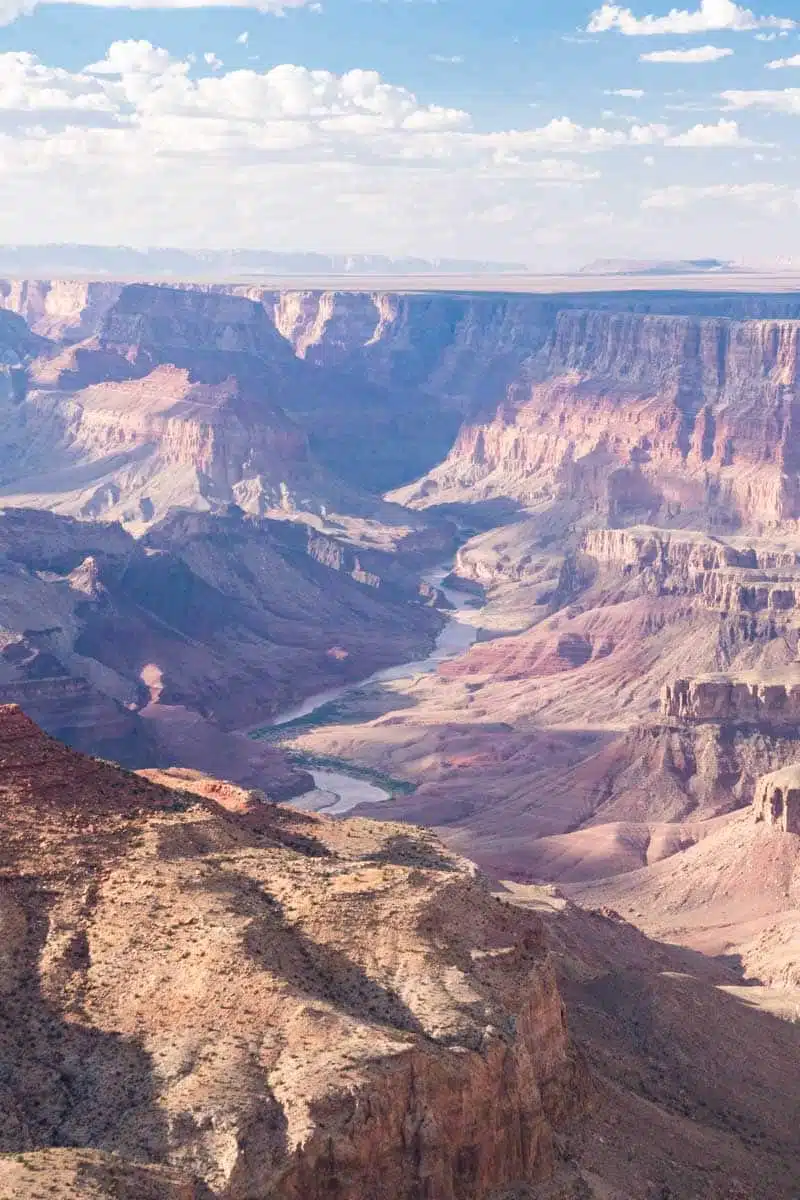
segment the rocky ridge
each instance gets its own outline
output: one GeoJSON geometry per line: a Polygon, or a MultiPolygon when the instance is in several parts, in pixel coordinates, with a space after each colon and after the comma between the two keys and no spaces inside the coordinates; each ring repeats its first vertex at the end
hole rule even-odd
{"type": "Polygon", "coordinates": [[[538,917],[500,904],[468,865],[442,850],[429,835],[404,825],[325,821],[182,776],[166,787],[76,755],[44,736],[17,708],[0,708],[2,902],[7,939],[3,967],[1,1149],[18,1163],[0,1157],[0,1177],[8,1183],[67,1158],[114,1168],[131,1185],[148,1161],[163,1172],[164,1195],[305,1198],[415,1197],[425,1190],[445,1200],[485,1197],[506,1187],[545,1184],[558,1165],[554,1133],[585,1107],[586,1084],[567,1037],[563,1009],[538,917]],[[34,1070],[30,1057],[31,1040],[39,1048],[34,1070]]]}

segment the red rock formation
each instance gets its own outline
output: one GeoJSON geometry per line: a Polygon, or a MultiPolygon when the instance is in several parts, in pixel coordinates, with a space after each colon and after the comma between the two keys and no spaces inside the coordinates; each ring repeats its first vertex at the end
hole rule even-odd
{"type": "Polygon", "coordinates": [[[164,1196],[182,1180],[186,1197],[259,1195],[296,1200],[393,1198],[411,1200],[426,1191],[442,1200],[486,1200],[501,1188],[548,1181],[558,1158],[555,1131],[585,1109],[587,1082],[567,1038],[564,1010],[537,916],[499,903],[469,865],[442,850],[431,836],[407,826],[328,821],[256,802],[242,807],[228,791],[177,777],[174,790],[74,754],[47,738],[16,709],[0,708],[0,861],[7,874],[1,900],[5,932],[0,1023],[0,1152],[21,1152],[46,1168],[52,1146],[117,1155],[119,1171],[141,1172],[144,1162],[163,1170],[164,1196]]]}

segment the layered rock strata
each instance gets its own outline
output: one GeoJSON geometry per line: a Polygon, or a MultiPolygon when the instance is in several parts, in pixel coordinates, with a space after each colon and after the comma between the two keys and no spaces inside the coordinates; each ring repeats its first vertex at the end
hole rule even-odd
{"type": "Polygon", "coordinates": [[[797,678],[782,679],[751,676],[727,677],[723,675],[692,679],[679,679],[665,686],[662,693],[661,712],[664,718],[694,723],[703,721],[774,725],[800,725],[800,669],[793,673],[797,678]]]}
{"type": "Polygon", "coordinates": [[[511,498],[525,505],[557,501],[571,504],[577,515],[590,515],[615,527],[645,521],[719,528],[794,526],[800,514],[796,437],[800,370],[800,323],[793,321],[750,321],[587,311],[561,311],[544,343],[527,358],[490,419],[467,421],[448,459],[422,481],[397,495],[419,507],[464,500],[511,498]]]}
{"type": "MultiPolygon", "coordinates": [[[[20,396],[7,400],[0,447],[0,493],[11,503],[54,508],[82,517],[118,519],[135,529],[145,528],[176,506],[219,512],[232,502],[250,512],[290,517],[307,513],[323,528],[338,516],[398,529],[398,536],[427,525],[411,514],[404,514],[362,490],[364,472],[375,471],[376,459],[392,460],[391,435],[403,423],[395,403],[366,384],[359,390],[349,378],[330,377],[300,361],[259,304],[242,297],[186,289],[133,285],[123,288],[91,337],[55,346],[28,365],[20,396]],[[364,447],[354,434],[361,420],[364,447]]],[[[427,432],[431,443],[421,442],[426,466],[436,458],[435,414],[414,413],[414,436],[427,432]]],[[[439,449],[444,454],[454,428],[439,449]]],[[[400,462],[400,477],[410,477],[400,462]]]]}
{"type": "Polygon", "coordinates": [[[762,540],[712,538],[699,533],[687,531],[668,531],[645,527],[590,530],[582,541],[582,552],[603,569],[620,572],[628,579],[639,578],[645,588],[658,595],[684,595],[696,597],[709,608],[728,614],[767,614],[785,622],[795,619],[800,602],[800,556],[795,548],[762,540]]]}

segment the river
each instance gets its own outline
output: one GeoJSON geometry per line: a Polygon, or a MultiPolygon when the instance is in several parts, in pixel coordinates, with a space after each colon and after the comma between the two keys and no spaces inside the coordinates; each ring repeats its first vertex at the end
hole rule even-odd
{"type": "MultiPolygon", "coordinates": [[[[437,637],[434,648],[429,656],[381,670],[360,681],[312,695],[300,704],[277,715],[272,722],[272,727],[285,725],[302,717],[309,716],[329,703],[372,684],[412,679],[436,670],[441,662],[462,654],[476,641],[480,627],[477,621],[479,610],[475,607],[471,597],[463,592],[442,586],[442,582],[452,570],[452,562],[423,573],[422,580],[439,589],[453,607],[443,611],[449,619],[437,637]]],[[[316,789],[292,799],[291,804],[299,809],[339,815],[360,804],[381,802],[388,798],[390,792],[362,778],[339,771],[311,769],[316,789]]]]}

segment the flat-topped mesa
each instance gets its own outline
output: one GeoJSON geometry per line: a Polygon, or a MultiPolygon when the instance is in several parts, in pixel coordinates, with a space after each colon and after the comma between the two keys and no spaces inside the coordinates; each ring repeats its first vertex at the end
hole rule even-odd
{"type": "Polygon", "coordinates": [[[753,805],[754,820],[758,823],[763,822],[781,832],[800,835],[800,765],[792,765],[763,776],[757,781],[753,805]]]}
{"type": "Polygon", "coordinates": [[[695,595],[706,607],[726,613],[768,613],[774,616],[800,608],[800,559],[796,550],[777,542],[741,539],[724,540],[694,531],[667,531],[647,526],[638,526],[628,529],[599,529],[586,532],[582,550],[603,569],[621,572],[626,578],[639,579],[647,589],[662,595],[695,595]]]}
{"type": "Polygon", "coordinates": [[[663,718],[689,723],[705,722],[780,725],[800,725],[800,669],[795,680],[760,678],[746,675],[735,677],[720,675],[698,677],[694,679],[682,678],[664,686],[661,697],[661,714],[663,718]]]}

